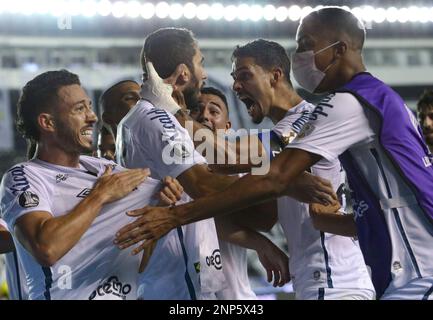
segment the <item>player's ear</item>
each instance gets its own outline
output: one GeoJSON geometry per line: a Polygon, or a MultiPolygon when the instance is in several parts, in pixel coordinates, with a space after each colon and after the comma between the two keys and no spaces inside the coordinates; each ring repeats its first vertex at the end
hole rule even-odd
{"type": "Polygon", "coordinates": [[[271,75],[270,83],[273,88],[284,76],[284,73],[282,69],[278,67],[272,70],[271,75]]]}
{"type": "Polygon", "coordinates": [[[227,130],[231,128],[232,127],[231,122],[232,121],[227,121],[226,124],[226,128],[225,129],[227,130]]]}
{"type": "Polygon", "coordinates": [[[183,86],[189,82],[191,78],[191,73],[189,69],[184,63],[178,65],[173,73],[167,78],[165,82],[167,81],[173,85],[173,89],[176,90],[183,86]]]}
{"type": "Polygon", "coordinates": [[[38,115],[37,120],[38,125],[40,128],[40,130],[48,132],[54,132],[55,130],[55,123],[54,118],[51,114],[47,113],[42,113],[38,115]]]}
{"type": "Polygon", "coordinates": [[[348,46],[347,42],[343,41],[340,41],[335,47],[336,56],[337,58],[341,58],[346,52],[348,48],[348,46]]]}

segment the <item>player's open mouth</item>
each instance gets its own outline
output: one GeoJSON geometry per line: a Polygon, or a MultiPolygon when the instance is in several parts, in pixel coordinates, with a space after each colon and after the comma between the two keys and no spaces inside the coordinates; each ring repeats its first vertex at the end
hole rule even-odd
{"type": "Polygon", "coordinates": [[[86,128],[82,130],[81,129],[80,134],[83,136],[90,136],[90,138],[93,134],[93,129],[91,128],[86,128]]]}
{"type": "Polygon", "coordinates": [[[247,107],[248,113],[252,117],[255,112],[259,112],[260,110],[260,108],[257,102],[254,101],[254,100],[247,96],[240,96],[239,98],[245,105],[247,107]]]}

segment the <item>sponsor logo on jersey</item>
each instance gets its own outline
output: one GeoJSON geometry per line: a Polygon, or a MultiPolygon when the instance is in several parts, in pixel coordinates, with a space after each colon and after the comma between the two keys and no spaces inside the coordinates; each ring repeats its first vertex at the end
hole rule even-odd
{"type": "Polygon", "coordinates": [[[219,249],[215,249],[212,254],[211,256],[207,256],[206,259],[206,263],[209,267],[214,265],[215,269],[219,270],[222,268],[222,264],[220,251],[219,249]]]}
{"type": "Polygon", "coordinates": [[[86,188],[82,190],[76,197],[82,198],[86,198],[89,195],[92,190],[93,189],[86,188]]]}
{"type": "Polygon", "coordinates": [[[56,183],[61,183],[59,182],[66,181],[69,177],[69,175],[67,174],[57,174],[56,177],[56,183]]]}
{"type": "Polygon", "coordinates": [[[126,299],[127,295],[131,292],[132,288],[130,284],[124,284],[120,282],[117,276],[112,276],[102,283],[93,291],[89,297],[89,300],[93,300],[98,297],[102,297],[106,295],[115,296],[119,297],[124,300],[126,299]]]}
{"type": "Polygon", "coordinates": [[[329,104],[329,102],[335,95],[336,94],[331,94],[321,100],[311,114],[309,118],[314,121],[315,120],[317,120],[319,116],[323,116],[327,117],[328,115],[328,111],[333,108],[333,105],[329,104]]]}
{"type": "Polygon", "coordinates": [[[30,187],[30,186],[25,174],[23,165],[21,165],[12,168],[7,172],[11,174],[13,183],[12,186],[8,186],[8,187],[13,194],[16,195],[21,192],[27,191],[30,187]]]}
{"type": "Polygon", "coordinates": [[[353,207],[355,220],[356,220],[363,217],[365,212],[369,209],[369,207],[366,201],[362,200],[360,201],[354,201],[353,207]]]}
{"type": "Polygon", "coordinates": [[[39,196],[29,191],[24,191],[19,197],[19,202],[20,206],[24,208],[28,208],[35,207],[39,205],[39,196]]]}

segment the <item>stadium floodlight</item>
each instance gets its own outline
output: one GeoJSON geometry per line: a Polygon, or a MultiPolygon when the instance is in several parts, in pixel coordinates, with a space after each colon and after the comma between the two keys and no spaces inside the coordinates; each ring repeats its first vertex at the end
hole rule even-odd
{"type": "Polygon", "coordinates": [[[401,23],[405,23],[409,21],[409,10],[406,8],[400,8],[398,12],[397,19],[397,21],[401,23]]]}
{"type": "Polygon", "coordinates": [[[267,21],[271,21],[275,19],[276,12],[276,8],[272,5],[266,5],[263,10],[263,18],[267,21]]]}
{"type": "Polygon", "coordinates": [[[110,1],[106,0],[102,0],[98,2],[97,8],[97,12],[99,15],[104,17],[110,15],[110,14],[112,11],[112,5],[110,1]]]}
{"type": "Polygon", "coordinates": [[[250,20],[255,22],[261,20],[263,17],[263,10],[262,6],[258,5],[252,5],[250,8],[249,14],[249,18],[250,20]]]}
{"type": "Polygon", "coordinates": [[[233,5],[228,5],[230,6],[225,7],[224,15],[224,19],[227,21],[232,21],[236,19],[237,15],[237,7],[233,5]]]}
{"type": "Polygon", "coordinates": [[[167,18],[169,14],[170,6],[167,2],[160,2],[156,5],[155,10],[155,14],[158,18],[162,19],[167,18]]]}
{"type": "Polygon", "coordinates": [[[381,23],[385,21],[386,19],[386,10],[383,8],[376,8],[374,11],[373,17],[373,21],[377,23],[381,23]]]}
{"type": "Polygon", "coordinates": [[[131,1],[127,3],[126,14],[128,17],[132,18],[136,18],[140,15],[141,11],[141,4],[137,1],[131,1]]]}
{"type": "Polygon", "coordinates": [[[210,17],[214,20],[221,20],[224,16],[224,6],[220,3],[214,3],[210,8],[210,17]]]}
{"type": "Polygon", "coordinates": [[[245,4],[240,4],[237,9],[237,18],[241,21],[245,21],[249,19],[249,13],[250,9],[249,5],[245,4]]]}
{"type": "Polygon", "coordinates": [[[82,4],[81,9],[78,5],[77,8],[79,13],[81,10],[81,15],[85,16],[86,17],[92,17],[96,15],[98,10],[98,5],[96,1],[90,0],[92,1],[84,1],[82,4]]]}
{"type": "Polygon", "coordinates": [[[210,9],[209,5],[205,4],[201,4],[197,7],[197,11],[196,15],[198,19],[203,21],[204,20],[208,19],[208,18],[210,15],[210,9]]]}
{"type": "Polygon", "coordinates": [[[391,7],[386,10],[386,18],[387,22],[392,23],[396,22],[398,20],[399,10],[395,7],[391,7]]]}
{"type": "Polygon", "coordinates": [[[183,15],[183,9],[184,9],[183,5],[182,5],[178,3],[174,3],[170,5],[169,13],[169,17],[173,20],[177,20],[181,18],[183,15]]]}
{"type": "Polygon", "coordinates": [[[286,7],[282,6],[281,6],[276,9],[276,19],[278,22],[282,22],[286,20],[287,19],[288,11],[286,7]]]}
{"type": "Polygon", "coordinates": [[[126,15],[126,11],[127,9],[126,4],[122,1],[116,1],[112,6],[112,15],[117,18],[121,18],[126,15]]]}
{"type": "Polygon", "coordinates": [[[302,13],[302,9],[298,6],[296,5],[292,5],[288,10],[288,18],[292,21],[298,21],[301,17],[302,13]]]}
{"type": "MultiPolygon", "coordinates": [[[[312,11],[321,9],[325,5],[318,5],[314,7],[296,5],[275,7],[271,4],[248,4],[248,2],[227,5],[217,2],[203,1],[200,5],[192,1],[185,4],[172,2],[167,0],[159,2],[136,0],[123,1],[115,0],[0,0],[0,14],[32,15],[37,14],[50,14],[57,17],[65,14],[73,16],[78,15],[89,17],[97,15],[104,17],[111,15],[117,18],[127,17],[136,18],[140,16],[144,19],[150,19],[156,16],[161,19],[169,19],[176,20],[183,17],[187,19],[196,19],[202,21],[210,19],[217,21],[223,19],[230,21],[238,20],[242,22],[257,22],[261,20],[283,22],[288,21],[297,22],[312,11]]],[[[433,8],[414,6],[403,8],[397,8],[393,6],[387,8],[375,7],[369,5],[351,8],[344,4],[343,9],[350,10],[362,21],[368,23],[380,23],[384,22],[393,23],[424,23],[433,22],[433,8]]]]}
{"type": "Polygon", "coordinates": [[[302,8],[301,11],[301,19],[306,16],[313,11],[313,8],[310,6],[306,6],[302,8]]]}
{"type": "Polygon", "coordinates": [[[151,19],[155,14],[155,6],[151,3],[146,3],[142,5],[140,11],[141,16],[145,19],[151,19]]]}

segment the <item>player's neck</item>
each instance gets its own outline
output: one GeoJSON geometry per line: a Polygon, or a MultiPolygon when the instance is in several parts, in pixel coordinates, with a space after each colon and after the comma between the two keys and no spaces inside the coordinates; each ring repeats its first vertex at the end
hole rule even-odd
{"type": "Polygon", "coordinates": [[[79,158],[80,154],[75,152],[68,152],[56,146],[44,144],[39,142],[36,153],[36,158],[49,163],[62,166],[75,168],[79,168],[79,158]]]}
{"type": "Polygon", "coordinates": [[[286,86],[279,90],[275,95],[273,104],[270,109],[269,116],[273,123],[275,124],[282,120],[286,116],[287,111],[301,103],[303,99],[299,96],[293,88],[289,88],[286,86]]]}

